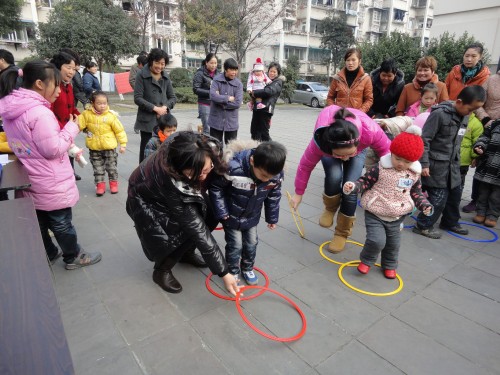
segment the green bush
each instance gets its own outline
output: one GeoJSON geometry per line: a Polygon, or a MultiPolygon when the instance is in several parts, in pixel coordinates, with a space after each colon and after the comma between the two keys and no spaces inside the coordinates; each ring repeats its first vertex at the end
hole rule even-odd
{"type": "Polygon", "coordinates": [[[190,70],[183,68],[175,68],[170,71],[169,76],[172,82],[172,86],[175,88],[192,87],[193,74],[190,70]]]}
{"type": "Polygon", "coordinates": [[[196,104],[198,99],[197,95],[193,93],[192,87],[190,86],[188,87],[176,87],[174,90],[177,98],[177,102],[180,103],[191,103],[196,104]]]}

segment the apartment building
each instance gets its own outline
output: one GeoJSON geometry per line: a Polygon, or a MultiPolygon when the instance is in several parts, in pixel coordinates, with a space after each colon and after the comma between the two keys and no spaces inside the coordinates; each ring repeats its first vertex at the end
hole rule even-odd
{"type": "MultiPolygon", "coordinates": [[[[428,41],[433,20],[434,0],[295,0],[286,8],[282,17],[276,20],[272,28],[270,37],[260,41],[259,49],[250,49],[247,53],[242,69],[250,68],[258,56],[267,64],[274,60],[284,64],[291,54],[298,56],[301,62],[301,75],[326,74],[328,70],[322,60],[325,51],[320,48],[321,38],[318,27],[320,22],[335,10],[345,12],[347,16],[347,23],[352,28],[353,34],[358,42],[367,40],[375,43],[382,35],[387,35],[394,31],[408,33],[425,45],[428,41]]],[[[146,50],[156,47],[166,50],[170,57],[169,69],[176,67],[198,68],[205,56],[205,51],[201,44],[191,43],[183,38],[179,21],[177,0],[156,0],[146,34],[146,50]]],[[[0,36],[0,48],[6,48],[12,51],[17,61],[31,54],[27,47],[29,42],[35,38],[35,32],[37,24],[46,20],[48,13],[59,0],[25,0],[22,13],[23,28],[6,35],[0,36]]],[[[115,4],[119,5],[132,16],[134,4],[142,4],[142,0],[114,0],[115,4]]],[[[129,68],[134,62],[133,58],[121,62],[124,68],[129,68]]],[[[218,54],[222,60],[231,55],[219,49],[218,54]]],[[[279,4],[281,0],[271,0],[279,4]]]]}
{"type": "Polygon", "coordinates": [[[437,37],[445,32],[454,33],[458,36],[462,35],[466,31],[484,44],[490,55],[491,59],[489,67],[492,72],[496,69],[500,54],[500,4],[498,0],[477,0],[473,2],[462,0],[455,0],[452,5],[444,1],[437,1],[435,9],[435,20],[432,31],[432,37],[437,37]]]}

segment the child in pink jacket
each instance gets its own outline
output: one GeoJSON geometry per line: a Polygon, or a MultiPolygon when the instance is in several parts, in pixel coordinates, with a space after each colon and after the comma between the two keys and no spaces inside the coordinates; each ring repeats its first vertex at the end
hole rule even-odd
{"type": "Polygon", "coordinates": [[[77,203],[79,196],[72,167],[69,160],[68,151],[79,131],[78,124],[74,122],[75,118],[71,115],[69,120],[62,129],[50,108],[50,104],[56,100],[60,91],[60,74],[55,66],[44,61],[31,61],[26,64],[24,69],[7,71],[0,76],[0,114],[4,122],[4,129],[7,135],[9,144],[15,154],[25,167],[28,173],[31,185],[28,189],[17,191],[16,196],[31,197],[34,203],[41,232],[48,258],[52,263],[62,255],[67,269],[71,270],[97,263],[101,260],[101,253],[86,253],[77,242],[77,234],[72,222],[72,207],[77,203]],[[60,253],[49,235],[49,228],[53,233],[63,253],[60,253]],[[23,77],[22,88],[14,89],[18,75],[23,77]]]}
{"type": "Polygon", "coordinates": [[[405,116],[413,117],[417,117],[420,113],[430,112],[432,106],[438,102],[438,87],[433,83],[428,83],[423,87],[420,100],[412,104],[408,109],[405,116]]]}

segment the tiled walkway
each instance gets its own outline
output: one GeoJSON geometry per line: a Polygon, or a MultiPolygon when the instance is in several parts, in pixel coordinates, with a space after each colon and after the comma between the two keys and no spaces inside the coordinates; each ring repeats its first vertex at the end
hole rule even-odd
{"type": "MultiPolygon", "coordinates": [[[[204,284],[207,271],[184,265],[175,266],[174,273],[185,289],[178,295],[166,294],[151,281],[152,265],[143,254],[131,221],[125,211],[127,178],[137,165],[140,137],[133,132],[134,115],[123,115],[121,119],[127,130],[129,141],[126,154],[119,157],[120,194],[95,198],[91,167],[77,171],[84,177],[78,184],[82,198],[74,210],[74,220],[81,244],[90,251],[100,250],[104,258],[98,265],[75,271],[65,271],[62,262],[54,264],[55,284],[66,333],[77,374],[158,375],[173,374],[234,375],[303,374],[500,374],[500,243],[469,242],[444,233],[442,240],[431,240],[404,230],[398,271],[404,282],[404,289],[391,297],[372,297],[355,292],[342,284],[337,275],[338,266],[322,258],[318,246],[331,238],[332,231],[316,225],[322,206],[321,194],[324,173],[319,165],[314,171],[300,209],[305,225],[306,239],[299,238],[286,199],[282,200],[279,227],[274,231],[268,230],[263,222],[259,226],[259,243],[256,265],[269,275],[272,288],[292,298],[307,316],[307,333],[299,341],[288,343],[271,341],[252,331],[240,318],[233,302],[220,300],[208,293],[204,284]]],[[[311,136],[318,110],[297,105],[278,107],[272,121],[271,136],[286,145],[289,153],[284,188],[293,194],[293,183],[297,164],[311,136]]],[[[288,305],[272,294],[241,303],[245,312],[256,325],[275,336],[295,336],[301,325],[299,315],[288,305]]],[[[344,269],[343,276],[356,287],[376,292],[387,292],[398,287],[397,281],[388,281],[376,269],[363,277],[353,267],[344,269]]],[[[198,125],[196,110],[179,110],[175,113],[181,128],[198,125]]],[[[358,209],[352,240],[363,242],[365,233],[362,209],[358,209]]],[[[250,112],[244,108],[240,112],[240,137],[249,138],[250,112]]],[[[349,243],[347,250],[334,258],[343,261],[358,259],[360,247],[349,243]]],[[[471,238],[486,239],[490,234],[471,226],[471,238]]],[[[222,231],[214,233],[222,248],[224,244],[222,231]]],[[[464,215],[463,220],[470,222],[472,215],[464,215]]],[[[82,135],[77,142],[83,147],[82,135]]]]}

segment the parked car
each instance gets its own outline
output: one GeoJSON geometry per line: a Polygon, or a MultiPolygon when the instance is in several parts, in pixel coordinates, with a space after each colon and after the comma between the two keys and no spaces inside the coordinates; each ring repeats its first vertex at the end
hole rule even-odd
{"type": "Polygon", "coordinates": [[[315,108],[325,106],[327,96],[329,88],[317,82],[298,82],[297,87],[291,99],[290,98],[290,103],[300,103],[308,105],[315,108]]]}

